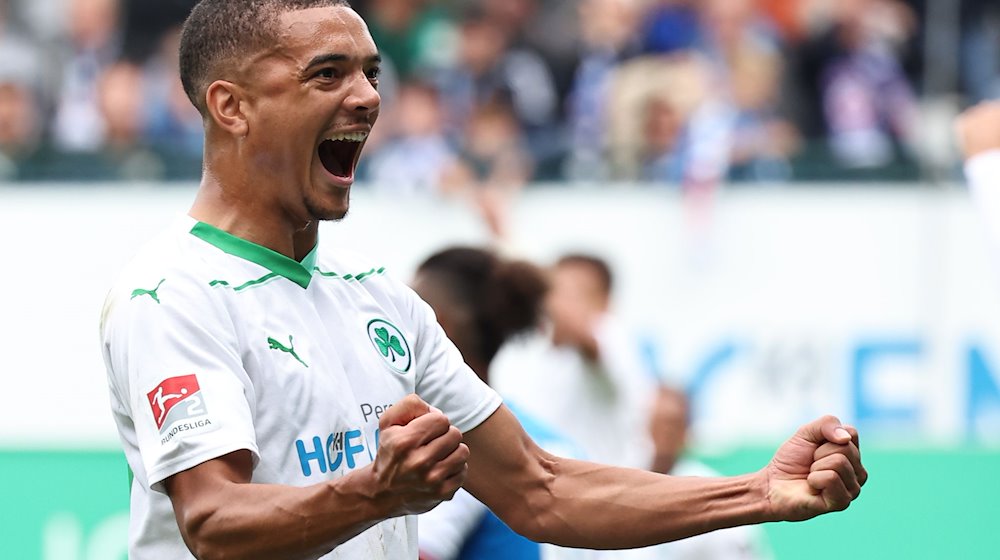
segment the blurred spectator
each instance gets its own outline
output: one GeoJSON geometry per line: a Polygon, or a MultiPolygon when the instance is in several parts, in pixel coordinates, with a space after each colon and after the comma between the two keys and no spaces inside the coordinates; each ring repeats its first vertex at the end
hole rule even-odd
{"type": "MultiPolygon", "coordinates": [[[[521,128],[512,108],[501,100],[478,105],[470,116],[465,130],[464,143],[460,151],[460,157],[468,178],[465,183],[467,193],[471,195],[487,226],[496,240],[506,239],[509,207],[513,199],[530,179],[532,172],[532,164],[521,128]]],[[[461,188],[463,181],[458,177],[457,186],[461,188]]]]}
{"type": "MultiPolygon", "coordinates": [[[[446,335],[453,341],[472,370],[485,382],[490,383],[489,368],[499,349],[509,339],[540,326],[542,307],[547,287],[543,273],[530,263],[503,259],[488,251],[474,248],[452,248],[430,256],[418,269],[413,284],[415,290],[433,309],[446,335]]],[[[591,552],[556,548],[550,545],[540,545],[516,534],[468,492],[460,489],[453,499],[420,516],[420,558],[428,560],[478,560],[484,558],[503,558],[508,560],[555,559],[565,560],[591,558],[591,552]]],[[[567,439],[525,412],[509,400],[504,403],[515,413],[527,433],[540,447],[559,456],[581,458],[579,448],[567,439]]]]}
{"type": "Polygon", "coordinates": [[[971,101],[976,102],[991,99],[1000,99],[1000,23],[1000,5],[994,0],[963,0],[962,5],[962,28],[961,61],[965,86],[971,101]]]}
{"type": "Polygon", "coordinates": [[[760,0],[760,10],[774,25],[781,38],[786,42],[795,43],[802,39],[806,32],[806,14],[809,3],[815,3],[815,0],[760,0]]]}
{"type": "Polygon", "coordinates": [[[117,60],[120,54],[119,11],[119,0],[69,0],[69,33],[63,48],[64,67],[52,133],[55,142],[58,147],[69,151],[96,151],[104,143],[107,131],[101,112],[99,96],[99,84],[103,72],[117,60]]]}
{"type": "Polygon", "coordinates": [[[650,400],[655,377],[646,367],[638,343],[611,312],[612,276],[609,266],[601,259],[587,255],[568,255],[559,260],[551,272],[546,308],[550,324],[548,336],[539,336],[508,346],[498,356],[490,373],[498,391],[521,405],[525,410],[564,433],[582,447],[589,460],[615,465],[648,469],[652,464],[652,450],[647,428],[650,400]]]}
{"type": "Polygon", "coordinates": [[[507,30],[507,34],[512,37],[511,43],[515,48],[528,50],[538,54],[545,62],[553,77],[560,105],[571,86],[575,64],[579,60],[576,17],[579,0],[480,0],[489,18],[507,30]]]}
{"type": "Polygon", "coordinates": [[[101,74],[97,86],[97,107],[103,126],[103,147],[113,152],[119,153],[126,152],[139,144],[143,130],[142,96],[143,88],[143,77],[141,69],[129,63],[121,62],[111,66],[101,74]]]}
{"type": "MultiPolygon", "coordinates": [[[[443,134],[454,150],[470,153],[468,133],[478,129],[469,123],[481,106],[508,105],[513,111],[533,180],[605,181],[609,179],[667,181],[705,192],[721,181],[834,178],[913,178],[917,171],[908,148],[914,140],[918,101],[912,85],[922,75],[914,41],[921,38],[920,19],[927,0],[358,0],[351,3],[363,14],[385,59],[381,89],[384,119],[369,141],[367,150],[378,154],[380,142],[390,139],[397,84],[415,79],[436,85],[441,95],[443,134]],[[678,59],[700,68],[704,84],[678,86],[668,75],[678,59]],[[652,64],[631,60],[642,54],[668,57],[672,62],[652,64]],[[645,69],[658,87],[643,86],[645,69]],[[667,91],[662,88],[692,87],[692,92],[667,91]]],[[[175,66],[175,31],[197,0],[0,0],[0,82],[29,92],[36,116],[31,119],[43,132],[29,134],[27,164],[60,170],[50,165],[55,153],[95,154],[109,141],[122,149],[121,129],[107,131],[97,89],[105,71],[122,58],[143,69],[141,131],[134,140],[186,165],[201,154],[200,123],[179,94],[175,66]]],[[[955,0],[961,15],[960,88],[973,101],[1000,96],[1000,4],[991,0],[955,0]]],[[[465,180],[445,181],[445,192],[493,192],[461,188],[475,182],[473,169],[466,169],[465,180]]],[[[425,170],[417,178],[394,181],[406,189],[423,190],[431,173],[425,170]]],[[[439,141],[425,167],[433,169],[449,150],[439,141]]],[[[482,196],[480,207],[502,206],[488,201],[502,197],[482,196]]],[[[398,137],[384,154],[402,150],[398,137]]],[[[8,109],[18,99],[8,87],[8,109]]]]}
{"type": "Polygon", "coordinates": [[[820,132],[826,137],[836,161],[849,168],[871,168],[884,167],[900,157],[913,135],[917,108],[915,93],[900,64],[898,47],[914,32],[915,20],[911,11],[897,0],[840,0],[833,7],[831,24],[820,34],[807,42],[801,63],[802,78],[813,103],[806,114],[813,117],[813,125],[806,128],[807,132],[820,132]]]}
{"type": "Polygon", "coordinates": [[[610,101],[611,81],[619,64],[626,58],[638,52],[639,46],[636,34],[641,14],[638,0],[581,0],[578,7],[582,55],[571,90],[567,113],[570,132],[570,152],[566,167],[566,176],[573,180],[599,181],[608,178],[609,118],[613,108],[610,101]]]}
{"type": "Polygon", "coordinates": [[[696,3],[692,0],[655,0],[650,11],[647,16],[643,31],[643,51],[647,53],[666,54],[689,50],[695,47],[701,38],[700,28],[695,7],[696,3]]]}
{"type": "Polygon", "coordinates": [[[707,0],[699,4],[699,18],[704,30],[699,48],[714,65],[713,80],[723,93],[719,100],[728,104],[733,112],[728,174],[731,180],[788,180],[790,173],[788,159],[797,148],[797,135],[794,127],[779,116],[780,88],[783,78],[783,66],[775,30],[771,22],[761,17],[757,0],[707,0]]]}
{"type": "Polygon", "coordinates": [[[364,161],[366,179],[379,189],[405,193],[430,193],[450,191],[459,188],[459,184],[470,180],[470,174],[462,166],[456,150],[450,146],[444,134],[443,115],[439,93],[432,85],[411,81],[400,88],[397,101],[380,125],[383,140],[364,161]]]}
{"type": "Polygon", "coordinates": [[[135,64],[144,64],[150,57],[161,56],[164,36],[175,32],[183,23],[199,0],[123,0],[123,40],[122,55],[135,64]]]}
{"type": "Polygon", "coordinates": [[[175,27],[162,37],[159,48],[145,66],[143,92],[143,133],[144,143],[170,155],[188,159],[201,158],[204,138],[202,118],[185,94],[179,75],[179,51],[180,27],[175,27]]]}
{"type": "Polygon", "coordinates": [[[7,19],[6,4],[0,1],[0,179],[14,178],[17,174],[17,162],[31,155],[38,146],[43,126],[41,120],[42,108],[39,95],[44,79],[41,73],[41,59],[39,49],[27,39],[18,35],[7,19]]]}
{"type": "MultiPolygon", "coordinates": [[[[649,428],[655,451],[653,471],[674,476],[714,477],[720,474],[699,462],[684,455],[690,421],[690,410],[688,398],[683,392],[670,388],[662,387],[657,390],[650,416],[649,428]]],[[[772,557],[767,545],[763,530],[758,526],[743,526],[713,532],[682,540],[657,546],[648,550],[648,560],[761,560],[772,557]]]]}
{"type": "Polygon", "coordinates": [[[632,59],[618,68],[609,102],[615,110],[609,123],[613,176],[621,179],[666,182],[678,185],[689,192],[711,189],[725,177],[729,162],[734,112],[711,91],[712,77],[711,68],[702,56],[690,52],[665,56],[648,56],[632,59]]]}
{"type": "Polygon", "coordinates": [[[439,70],[453,65],[456,39],[455,29],[446,12],[436,7],[428,0],[370,0],[362,10],[373,38],[386,63],[391,65],[402,81],[415,77],[426,77],[426,72],[439,70]]]}
{"type": "Polygon", "coordinates": [[[0,0],[0,81],[7,83],[17,83],[30,89],[37,89],[41,87],[44,81],[41,52],[38,45],[33,42],[31,37],[25,36],[18,32],[16,24],[9,19],[8,8],[4,0],[0,0]]]}
{"type": "Polygon", "coordinates": [[[480,8],[470,7],[465,12],[461,21],[458,61],[455,67],[441,75],[440,91],[446,95],[445,103],[449,108],[450,128],[454,131],[462,130],[479,106],[506,102],[513,110],[513,114],[526,135],[533,154],[543,153],[551,146],[550,127],[554,124],[557,114],[557,98],[553,79],[544,61],[535,52],[511,46],[513,38],[507,30],[494,24],[480,8]]]}
{"type": "Polygon", "coordinates": [[[40,114],[35,102],[35,96],[30,89],[15,81],[0,81],[0,180],[15,178],[17,174],[17,162],[33,153],[37,147],[41,131],[40,114]]]}

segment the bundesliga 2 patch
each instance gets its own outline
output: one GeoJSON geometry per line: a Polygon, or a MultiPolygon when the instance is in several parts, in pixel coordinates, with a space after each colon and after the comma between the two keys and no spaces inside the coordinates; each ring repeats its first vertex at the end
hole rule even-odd
{"type": "Polygon", "coordinates": [[[152,414],[161,435],[161,444],[165,444],[182,432],[204,429],[212,426],[196,375],[192,374],[166,379],[147,394],[152,414]]]}

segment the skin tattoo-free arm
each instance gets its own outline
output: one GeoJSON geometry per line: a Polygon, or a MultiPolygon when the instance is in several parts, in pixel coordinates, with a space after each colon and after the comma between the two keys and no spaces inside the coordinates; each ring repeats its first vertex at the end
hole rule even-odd
{"type": "Polygon", "coordinates": [[[501,407],[493,416],[464,436],[471,450],[466,488],[495,512],[516,531],[534,540],[566,546],[596,549],[631,548],[684,538],[721,528],[779,520],[804,520],[826,512],[844,510],[858,495],[868,476],[860,460],[857,432],[832,417],[824,417],[803,427],[778,450],[770,464],[756,473],[726,478],[680,478],[556,457],[535,446],[506,407],[501,407]]]}
{"type": "Polygon", "coordinates": [[[381,438],[375,463],[336,480],[305,487],[251,483],[252,463],[250,451],[240,451],[212,460],[168,478],[165,482],[184,541],[195,556],[203,560],[216,558],[261,559],[315,557],[323,554],[385,519],[424,512],[454,495],[465,479],[469,450],[462,442],[462,435],[440,411],[432,408],[415,396],[410,396],[388,410],[380,420],[381,438]]]}

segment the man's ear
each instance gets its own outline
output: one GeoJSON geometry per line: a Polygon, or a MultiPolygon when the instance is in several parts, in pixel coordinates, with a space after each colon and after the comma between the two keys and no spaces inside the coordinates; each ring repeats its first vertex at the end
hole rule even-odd
{"type": "Polygon", "coordinates": [[[249,131],[249,124],[246,116],[243,112],[242,102],[245,96],[245,91],[234,83],[222,80],[218,80],[209,85],[206,92],[206,105],[210,118],[217,127],[233,136],[241,138],[246,136],[249,131]]]}

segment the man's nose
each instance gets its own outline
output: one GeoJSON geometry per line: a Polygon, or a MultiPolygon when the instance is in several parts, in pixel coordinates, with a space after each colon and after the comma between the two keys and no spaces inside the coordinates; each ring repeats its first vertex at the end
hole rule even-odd
{"type": "Polygon", "coordinates": [[[345,102],[346,107],[353,112],[362,112],[369,114],[379,109],[381,98],[374,84],[363,73],[361,75],[353,80],[350,93],[345,102]]]}

